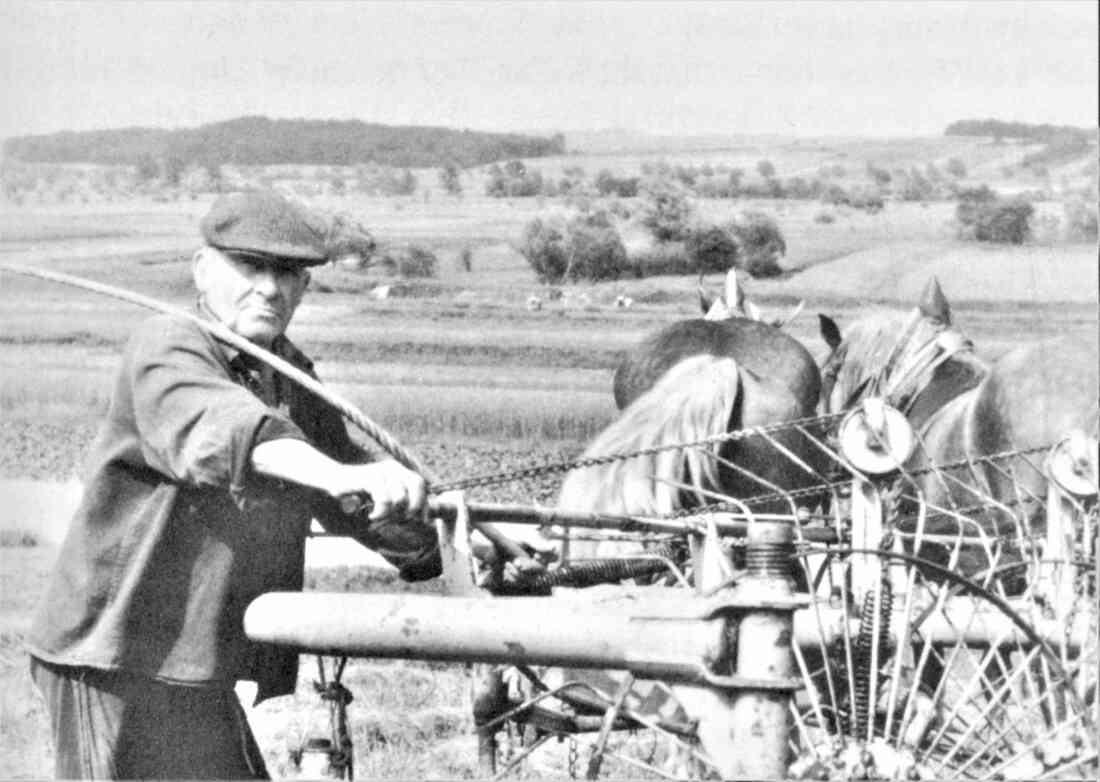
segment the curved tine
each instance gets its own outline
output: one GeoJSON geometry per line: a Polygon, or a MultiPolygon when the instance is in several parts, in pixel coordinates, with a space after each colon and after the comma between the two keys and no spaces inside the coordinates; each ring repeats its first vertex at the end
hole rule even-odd
{"type": "MultiPolygon", "coordinates": [[[[954,736],[949,751],[936,761],[945,769],[966,746],[970,739],[978,734],[981,728],[989,725],[991,715],[999,711],[1007,711],[1005,701],[1020,678],[1024,678],[1024,673],[1031,663],[1030,658],[1039,653],[1038,646],[1024,652],[1025,657],[1017,668],[1007,674],[1002,682],[991,692],[987,693],[987,704],[976,714],[967,715],[970,724],[963,723],[965,730],[954,736]]],[[[969,759],[964,762],[961,767],[957,765],[951,767],[954,773],[964,770],[985,754],[999,741],[1003,739],[1010,733],[1015,732],[1019,740],[1027,739],[1019,732],[1024,721],[1022,715],[1013,715],[1005,712],[1002,717],[1006,726],[992,736],[984,736],[986,746],[980,751],[971,750],[969,759]]],[[[1053,696],[1053,691],[1047,690],[1029,705],[1022,705],[1026,713],[1040,708],[1043,701],[1053,696]]],[[[951,719],[957,716],[953,713],[951,719]]]]}
{"type": "MultiPolygon", "coordinates": [[[[992,665],[1000,661],[1002,642],[1014,632],[1009,628],[996,637],[992,638],[965,687],[958,696],[950,710],[940,721],[940,725],[929,744],[938,747],[942,739],[950,740],[947,735],[953,724],[958,723],[963,729],[961,733],[955,735],[947,755],[938,761],[944,768],[963,747],[964,743],[983,726],[982,717],[995,711],[1001,712],[1020,738],[1025,738],[1020,731],[1022,726],[1019,721],[1004,713],[1005,703],[991,695],[1011,688],[1011,682],[1006,686],[1003,682],[999,685],[986,674],[992,665]],[[989,699],[985,709],[980,709],[977,717],[969,713],[963,714],[972,706],[979,707],[983,695],[989,699]]],[[[972,652],[960,637],[956,641],[945,669],[944,677],[948,678],[957,658],[972,652]]],[[[963,628],[964,634],[978,618],[974,612],[963,628]]],[[[1017,670],[1017,674],[1023,675],[1025,668],[1017,670]]]]}
{"type": "MultiPolygon", "coordinates": [[[[807,474],[814,477],[819,477],[818,473],[800,457],[776,439],[766,432],[761,432],[760,436],[771,446],[785,456],[788,461],[796,465],[807,474]]],[[[793,427],[805,436],[809,436],[800,428],[796,426],[793,427]]]]}
{"type": "Polygon", "coordinates": [[[748,506],[736,497],[707,489],[702,487],[697,487],[669,478],[664,478],[657,476],[650,476],[653,481],[684,491],[691,491],[721,502],[736,505],[745,517],[746,522],[751,523],[755,522],[756,516],[748,506]]]}
{"type": "Polygon", "coordinates": [[[503,779],[515,768],[552,738],[560,738],[563,736],[549,731],[537,738],[534,742],[524,749],[517,755],[509,760],[504,767],[491,777],[492,782],[503,779]]]}
{"type": "MultiPolygon", "coordinates": [[[[822,444],[817,436],[813,434],[802,424],[795,424],[792,428],[804,437],[808,441],[812,442],[816,447],[828,449],[828,447],[822,444]]],[[[817,480],[824,484],[829,482],[828,476],[799,459],[799,463],[804,466],[804,469],[817,480]]]]}
{"type": "Polygon", "coordinates": [[[797,507],[794,501],[783,488],[765,479],[748,469],[720,456],[714,456],[718,462],[737,472],[769,490],[778,497],[782,497],[790,506],[792,519],[797,517],[797,507]]]}

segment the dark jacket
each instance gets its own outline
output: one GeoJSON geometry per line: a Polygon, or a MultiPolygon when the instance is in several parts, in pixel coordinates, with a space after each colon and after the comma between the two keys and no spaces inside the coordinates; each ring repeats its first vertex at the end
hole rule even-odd
{"type": "MultiPolygon", "coordinates": [[[[294,691],[298,654],[247,640],[241,621],[247,605],[262,592],[300,590],[303,584],[304,542],[314,516],[331,532],[350,535],[382,554],[410,581],[436,575],[440,569],[434,531],[418,523],[373,525],[342,515],[333,501],[317,492],[257,475],[250,468],[250,453],[257,443],[280,438],[302,438],[341,463],[368,462],[368,454],[351,440],[338,414],[308,391],[280,377],[264,388],[249,356],[219,344],[195,323],[160,315],[143,324],[125,350],[107,417],[93,446],[88,463],[83,497],[62,547],[44,600],[29,631],[28,646],[31,655],[55,664],[127,671],[172,683],[229,686],[239,678],[258,682],[257,700],[294,691]]],[[[274,352],[310,373],[312,363],[286,339],[279,339],[274,352]]]]}

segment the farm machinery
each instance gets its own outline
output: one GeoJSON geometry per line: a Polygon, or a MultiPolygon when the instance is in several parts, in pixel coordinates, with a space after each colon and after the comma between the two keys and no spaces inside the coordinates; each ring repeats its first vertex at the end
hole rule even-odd
{"type": "MultiPolygon", "coordinates": [[[[759,492],[734,495],[653,476],[692,501],[674,514],[633,515],[468,503],[462,491],[548,472],[562,473],[647,454],[618,453],[442,485],[363,414],[310,377],[218,324],[195,320],[216,338],[263,361],[323,399],[431,483],[448,597],[303,593],[262,595],[248,609],[244,627],[252,638],[323,655],[451,661],[484,665],[473,705],[482,773],[501,778],[555,737],[569,742],[569,770],[576,773],[583,741],[588,779],[602,772],[670,778],[937,779],[1097,778],[1100,737],[1100,625],[1096,438],[1078,430],[1042,447],[976,456],[954,463],[937,463],[903,415],[873,397],[848,413],[718,434],[703,441],[665,446],[687,466],[715,461],[757,485],[759,492]],[[525,553],[491,524],[537,527],[563,542],[563,563],[524,585],[537,596],[495,596],[479,586],[471,549],[474,529],[511,555],[525,553]],[[787,490],[721,456],[718,446],[749,437],[805,480],[787,490]],[[628,553],[586,560],[568,554],[571,543],[632,543],[628,553]],[[516,753],[497,740],[501,732],[520,736],[516,753]],[[815,455],[790,450],[792,433],[815,455]]],[[[332,738],[306,748],[334,775],[351,777],[351,747],[341,661],[333,678],[317,683],[332,715],[332,738]]],[[[79,287],[188,319],[193,317],[143,296],[56,272],[2,264],[2,270],[79,287]]]]}
{"type": "MultiPolygon", "coordinates": [[[[1098,661],[1096,443],[1078,432],[1047,448],[983,456],[981,467],[1015,478],[1016,496],[992,493],[975,461],[906,469],[921,439],[892,408],[872,399],[848,415],[790,423],[827,458],[828,468],[813,467],[781,444],[775,428],[731,432],[718,439],[752,437],[775,443],[776,455],[814,473],[812,485],[792,492],[762,483],[759,495],[735,498],[711,491],[705,502],[672,514],[646,517],[467,502],[462,491],[443,492],[434,504],[449,595],[268,594],[255,601],[245,617],[251,637],[318,654],[480,663],[480,686],[473,700],[482,774],[503,777],[536,753],[566,742],[569,773],[595,779],[601,772],[669,778],[938,779],[1096,778],[1100,717],[1098,661]],[[526,585],[535,596],[492,596],[478,585],[469,536],[476,522],[534,526],[551,538],[633,544],[634,553],[590,560],[571,558],[526,585]],[[965,489],[972,502],[935,505],[923,496],[928,478],[965,489]],[[1028,472],[1042,474],[1045,494],[1029,490],[1028,472]]],[[[333,742],[322,746],[336,774],[350,774],[346,720],[336,698],[333,742]]],[[[674,448],[717,459],[715,438],[674,448]]],[[[463,487],[507,480],[527,471],[466,481],[463,487]]],[[[577,463],[538,469],[585,469],[577,463]]]]}

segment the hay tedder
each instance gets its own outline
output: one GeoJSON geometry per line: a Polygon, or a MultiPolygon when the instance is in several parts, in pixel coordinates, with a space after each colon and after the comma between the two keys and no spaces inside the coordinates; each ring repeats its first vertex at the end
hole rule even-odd
{"type": "MultiPolygon", "coordinates": [[[[761,482],[759,495],[733,498],[716,493],[678,513],[645,517],[466,502],[461,492],[443,493],[434,503],[450,596],[308,593],[263,595],[248,608],[246,630],[254,638],[320,654],[483,663],[474,702],[481,770],[486,777],[507,775],[520,764],[565,744],[570,774],[679,778],[936,779],[1096,778],[1100,719],[1096,441],[1077,432],[1050,446],[907,470],[922,442],[900,415],[873,400],[847,415],[789,423],[821,453],[825,467],[813,466],[779,443],[776,428],[732,432],[719,439],[757,437],[775,445],[775,459],[792,459],[814,479],[794,492],[761,482]],[[536,526],[552,538],[609,542],[636,553],[589,560],[570,557],[526,584],[526,596],[493,596],[477,586],[469,536],[475,525],[492,522],[536,526]],[[946,507],[925,498],[929,478],[952,488],[946,507]],[[989,485],[990,469],[1014,486],[1011,497],[989,485]]],[[[331,771],[350,776],[350,745],[343,711],[335,702],[334,741],[324,747],[331,771]]],[[[585,469],[577,462],[466,481],[466,489],[546,470],[585,469]]],[[[718,458],[713,439],[676,447],[697,457],[718,458]]]]}

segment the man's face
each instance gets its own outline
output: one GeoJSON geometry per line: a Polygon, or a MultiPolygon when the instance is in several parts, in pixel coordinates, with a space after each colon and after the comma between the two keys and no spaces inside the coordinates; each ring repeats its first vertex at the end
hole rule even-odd
{"type": "Polygon", "coordinates": [[[194,268],[195,283],[207,306],[215,316],[237,334],[261,346],[270,347],[274,339],[284,333],[301,299],[309,280],[308,272],[300,269],[290,269],[257,261],[244,256],[233,256],[211,247],[204,247],[196,254],[194,268]]]}

